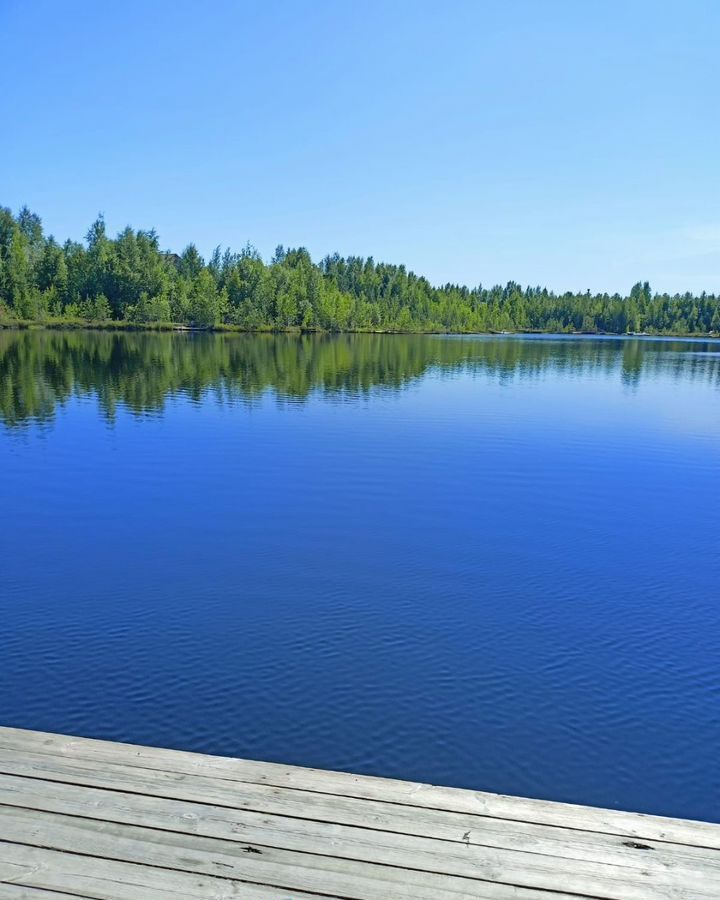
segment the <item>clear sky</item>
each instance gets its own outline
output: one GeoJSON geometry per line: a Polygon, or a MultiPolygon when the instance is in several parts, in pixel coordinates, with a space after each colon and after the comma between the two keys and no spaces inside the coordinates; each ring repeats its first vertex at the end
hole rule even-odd
{"type": "Polygon", "coordinates": [[[0,140],[0,204],[32,207],[58,239],[81,238],[100,210],[113,233],[125,225],[157,229],[164,248],[180,249],[193,239],[205,255],[218,243],[239,249],[249,239],[267,259],[278,243],[307,246],[315,258],[336,251],[406,264],[436,282],[545,284],[556,289],[627,290],[635,280],[648,279],[657,290],[720,290],[720,2],[716,0],[505,0],[445,0],[204,2],[129,0],[120,3],[0,0],[4,70],[0,140]]]}

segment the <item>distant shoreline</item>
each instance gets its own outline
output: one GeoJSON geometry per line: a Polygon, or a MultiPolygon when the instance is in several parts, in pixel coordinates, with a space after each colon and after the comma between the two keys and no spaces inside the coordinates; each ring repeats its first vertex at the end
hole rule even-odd
{"type": "Polygon", "coordinates": [[[51,319],[47,320],[0,320],[0,331],[35,331],[44,330],[167,333],[181,333],[190,334],[213,333],[296,335],[374,334],[379,335],[431,335],[509,337],[541,335],[566,337],[663,338],[720,340],[720,333],[695,332],[691,333],[661,332],[560,331],[554,330],[476,331],[453,331],[445,329],[420,329],[405,330],[372,328],[358,329],[331,329],[291,327],[286,328],[266,327],[253,329],[238,325],[224,324],[197,326],[164,322],[152,322],[142,323],[114,320],[95,322],[85,320],[51,319]]]}

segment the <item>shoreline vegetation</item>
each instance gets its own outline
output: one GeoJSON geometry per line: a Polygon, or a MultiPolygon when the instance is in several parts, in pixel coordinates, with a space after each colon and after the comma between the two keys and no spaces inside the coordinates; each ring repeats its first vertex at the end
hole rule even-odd
{"type": "Polygon", "coordinates": [[[635,338],[663,338],[720,340],[720,332],[675,332],[671,331],[617,332],[594,330],[590,331],[523,329],[508,331],[452,331],[444,329],[419,328],[408,330],[369,328],[328,329],[296,326],[285,327],[271,326],[252,328],[226,323],[216,323],[203,326],[161,321],[136,322],[124,320],[98,320],[48,317],[41,319],[28,320],[0,317],[0,331],[26,331],[33,330],[170,333],[185,334],[246,334],[307,335],[356,334],[399,336],[417,335],[506,337],[513,336],[545,336],[635,338]]]}
{"type": "Polygon", "coordinates": [[[648,282],[637,282],[627,294],[556,293],[541,287],[523,287],[514,281],[492,287],[436,286],[402,266],[375,262],[373,258],[328,256],[316,264],[305,248],[287,249],[279,245],[269,263],[249,244],[238,253],[218,247],[206,262],[192,243],[179,254],[161,249],[157,232],[125,228],[114,238],[109,237],[101,215],[91,226],[83,243],[68,240],[61,244],[44,233],[41,218],[25,207],[16,215],[0,206],[0,328],[18,328],[305,333],[564,334],[705,337],[720,336],[720,295],[653,293],[648,282]]]}

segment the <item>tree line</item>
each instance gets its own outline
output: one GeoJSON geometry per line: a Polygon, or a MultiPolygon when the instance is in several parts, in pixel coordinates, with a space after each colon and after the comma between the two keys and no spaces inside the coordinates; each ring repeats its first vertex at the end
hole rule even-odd
{"type": "Polygon", "coordinates": [[[491,287],[448,284],[437,286],[403,266],[375,262],[373,258],[328,256],[317,264],[305,248],[287,249],[279,245],[269,263],[249,244],[240,253],[217,248],[207,261],[191,243],[179,254],[161,249],[156,231],[125,228],[115,238],[108,236],[102,215],[90,226],[84,243],[68,240],[62,244],[44,233],[40,217],[25,207],[16,215],[0,206],[0,322],[86,323],[145,326],[179,324],[196,327],[256,331],[501,332],[506,331],[549,332],[691,334],[720,333],[720,297],[715,294],[654,294],[647,282],[634,284],[629,294],[557,293],[542,287],[523,287],[514,281],[491,287]]]}

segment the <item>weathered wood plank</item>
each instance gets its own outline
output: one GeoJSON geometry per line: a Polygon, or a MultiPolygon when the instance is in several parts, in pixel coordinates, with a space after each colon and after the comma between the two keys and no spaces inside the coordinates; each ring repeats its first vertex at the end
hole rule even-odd
{"type": "MultiPolygon", "coordinates": [[[[137,827],[95,822],[68,816],[13,809],[5,824],[19,844],[81,854],[102,860],[114,860],[157,868],[174,873],[197,874],[238,882],[260,884],[280,890],[326,893],[356,900],[474,900],[480,897],[490,900],[547,900],[547,893],[506,884],[439,875],[412,869],[357,862],[339,857],[279,850],[137,827]]],[[[642,894],[631,885],[621,900],[645,900],[652,896],[642,884],[642,894]]],[[[706,896],[690,890],[684,895],[691,900],[705,900],[706,896]]],[[[559,894],[565,900],[577,900],[578,892],[559,894]]],[[[613,900],[622,896],[614,893],[613,900]]]]}
{"type": "MultiPolygon", "coordinates": [[[[245,810],[298,819],[322,821],[466,844],[466,834],[475,841],[497,829],[527,832],[529,838],[540,839],[538,825],[424,808],[328,795],[247,783],[147,770],[106,763],[100,766],[84,759],[70,759],[0,751],[0,772],[57,782],[204,804],[231,810],[245,810]]],[[[552,826],[541,830],[546,835],[562,835],[563,843],[569,839],[566,830],[552,826]]],[[[682,851],[690,856],[696,851],[689,849],[682,851]]],[[[614,839],[622,846],[623,835],[614,839]]],[[[481,840],[485,844],[492,844],[492,838],[481,840]]]]}
{"type": "MultiPolygon", "coordinates": [[[[687,855],[682,845],[644,845],[648,849],[626,848],[619,837],[563,830],[565,841],[544,839],[543,831],[558,832],[533,825],[534,833],[515,832],[512,821],[505,826],[491,819],[493,831],[465,832],[465,841],[448,841],[364,828],[205,805],[10,776],[0,776],[0,804],[67,814],[122,824],[129,824],[301,852],[326,852],[345,858],[466,877],[477,877],[488,864],[495,865],[499,855],[513,853],[512,865],[504,864],[504,873],[520,868],[533,887],[556,882],[559,873],[587,877],[588,865],[595,867],[613,895],[616,881],[624,885],[630,868],[640,872],[655,886],[680,883],[688,885],[700,882],[720,895],[720,854],[702,850],[699,856],[687,855]],[[537,877],[535,869],[546,873],[537,877]]],[[[517,884],[526,883],[522,874],[517,884]]]]}
{"type": "Polygon", "coordinates": [[[8,900],[57,900],[58,895],[111,900],[206,897],[288,898],[335,897],[344,900],[560,900],[709,900],[720,897],[720,826],[400,782],[0,728],[0,900],[6,887],[8,900]]]}
{"type": "MultiPolygon", "coordinates": [[[[326,900],[346,900],[327,893],[308,894],[294,889],[290,892],[270,887],[110,860],[13,843],[0,840],[0,885],[10,884],[51,892],[59,892],[62,897],[79,895],[90,900],[317,900],[320,896],[326,900]]],[[[44,895],[30,896],[31,900],[44,900],[44,895]]]]}
{"type": "Polygon", "coordinates": [[[86,895],[65,892],[59,893],[55,891],[42,888],[0,882],[0,900],[94,900],[86,895]]]}
{"type": "Polygon", "coordinates": [[[161,772],[210,777],[230,781],[290,788],[298,790],[392,803],[570,828],[622,835],[632,838],[690,844],[720,849],[720,828],[714,824],[501,795],[379,778],[203,755],[180,751],[109,742],[0,727],[0,748],[117,764],[161,772]]]}

